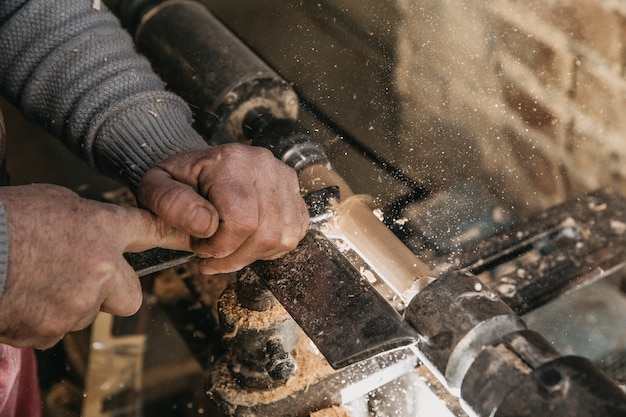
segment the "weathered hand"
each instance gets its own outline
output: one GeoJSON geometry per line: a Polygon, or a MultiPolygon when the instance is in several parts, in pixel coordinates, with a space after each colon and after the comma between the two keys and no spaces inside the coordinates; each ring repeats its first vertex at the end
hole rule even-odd
{"type": "Polygon", "coordinates": [[[173,157],[159,164],[145,175],[139,187],[138,200],[141,206],[147,208],[169,224],[195,237],[192,241],[192,249],[201,259],[199,263],[201,273],[210,274],[236,271],[258,259],[274,259],[294,248],[303,237],[308,226],[308,212],[299,191],[297,176],[293,170],[278,160],[267,149],[239,144],[228,144],[199,151],[195,151],[173,157]]]}
{"type": "Polygon", "coordinates": [[[85,328],[93,321],[100,310],[119,315],[130,315],[138,310],[142,297],[140,283],[136,274],[121,255],[128,251],[139,251],[157,246],[190,251],[189,237],[165,224],[147,211],[135,208],[123,208],[115,205],[84,199],[67,189],[51,185],[29,185],[0,188],[0,197],[6,212],[9,228],[9,263],[5,289],[0,301],[0,342],[17,346],[51,347],[68,332],[85,328]]]}

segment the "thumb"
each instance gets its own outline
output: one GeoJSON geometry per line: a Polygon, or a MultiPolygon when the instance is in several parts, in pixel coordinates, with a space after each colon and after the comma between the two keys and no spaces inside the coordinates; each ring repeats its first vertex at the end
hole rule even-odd
{"type": "Polygon", "coordinates": [[[166,171],[157,167],[148,171],[144,176],[140,184],[137,197],[140,205],[154,213],[165,222],[186,233],[198,238],[208,238],[216,232],[219,222],[219,217],[216,209],[209,201],[197,193],[193,187],[174,178],[166,171]]]}

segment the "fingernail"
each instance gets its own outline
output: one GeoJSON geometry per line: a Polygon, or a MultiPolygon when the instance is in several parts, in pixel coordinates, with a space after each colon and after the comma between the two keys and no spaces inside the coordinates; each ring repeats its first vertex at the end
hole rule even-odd
{"type": "Polygon", "coordinates": [[[217,215],[215,212],[204,207],[196,207],[192,212],[189,224],[190,233],[195,236],[204,238],[209,237],[214,234],[217,228],[217,215]]]}

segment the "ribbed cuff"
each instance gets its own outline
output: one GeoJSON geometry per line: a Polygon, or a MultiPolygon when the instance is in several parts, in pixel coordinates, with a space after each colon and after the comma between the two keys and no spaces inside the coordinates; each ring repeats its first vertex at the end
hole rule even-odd
{"type": "Polygon", "coordinates": [[[157,95],[151,92],[149,101],[145,97],[138,97],[120,104],[115,115],[102,122],[94,133],[90,152],[96,167],[105,174],[124,179],[134,191],[144,174],[157,163],[181,152],[205,148],[209,146],[199,134],[192,128],[190,110],[169,94],[157,95]]]}
{"type": "Polygon", "coordinates": [[[0,297],[2,297],[6,283],[9,259],[9,238],[8,225],[5,211],[3,206],[0,201],[0,297]]]}

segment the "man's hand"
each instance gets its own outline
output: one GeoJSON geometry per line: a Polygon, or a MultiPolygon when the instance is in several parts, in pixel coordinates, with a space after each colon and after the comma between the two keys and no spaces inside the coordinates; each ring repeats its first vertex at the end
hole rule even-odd
{"type": "Polygon", "coordinates": [[[201,273],[210,274],[236,271],[259,259],[274,259],[293,249],[304,236],[308,227],[308,213],[300,192],[296,173],[263,148],[237,144],[228,144],[199,151],[195,151],[169,158],[147,172],[139,186],[138,199],[141,206],[150,210],[170,225],[195,237],[192,241],[192,249],[201,259],[199,263],[201,273]]]}
{"type": "Polygon", "coordinates": [[[0,342],[16,346],[51,347],[68,332],[85,328],[93,321],[100,310],[119,315],[130,315],[135,313],[141,305],[142,293],[137,275],[123,257],[124,252],[139,251],[159,246],[173,249],[190,250],[190,237],[166,225],[149,212],[135,208],[126,208],[85,199],[64,188],[51,185],[0,187],[0,197],[6,212],[9,228],[9,263],[5,289],[0,301],[0,342]]]}

